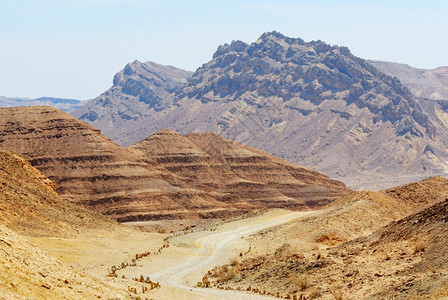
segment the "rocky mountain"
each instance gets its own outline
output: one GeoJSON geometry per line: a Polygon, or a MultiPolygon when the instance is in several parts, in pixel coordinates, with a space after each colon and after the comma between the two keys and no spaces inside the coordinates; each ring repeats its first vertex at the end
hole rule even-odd
{"type": "Polygon", "coordinates": [[[121,221],[157,219],[202,218],[226,217],[269,207],[283,207],[296,210],[301,210],[323,205],[349,191],[344,185],[314,171],[290,164],[256,150],[213,136],[185,138],[175,133],[160,133],[128,149],[121,147],[104,136],[95,128],[59,110],[47,107],[0,108],[0,148],[18,153],[30,161],[32,165],[57,184],[57,190],[63,198],[93,209],[121,221]],[[220,149],[221,146],[228,150],[221,155],[229,156],[224,160],[206,153],[212,149],[220,149]],[[220,174],[230,179],[223,184],[214,186],[220,179],[220,174]],[[217,174],[212,166],[220,161],[223,165],[217,174]],[[210,184],[203,182],[200,176],[214,178],[210,184]],[[208,173],[195,175],[193,171],[200,169],[208,173]],[[199,158],[190,154],[198,151],[199,158]],[[234,192],[247,191],[241,195],[234,192]],[[176,162],[181,165],[172,167],[176,162]],[[158,152],[153,149],[165,149],[158,152]],[[190,174],[184,168],[190,168],[190,174]]]}
{"type": "Polygon", "coordinates": [[[45,105],[54,107],[64,111],[70,113],[75,110],[80,108],[86,102],[78,100],[73,99],[69,99],[48,97],[42,97],[34,99],[24,98],[11,98],[0,96],[0,107],[8,107],[31,106],[40,106],[45,105]]]}
{"type": "Polygon", "coordinates": [[[138,135],[140,137],[135,139],[136,135],[130,131],[130,127],[139,130],[144,127],[147,117],[155,113],[163,111],[169,104],[172,104],[177,89],[185,85],[192,73],[174,67],[161,65],[151,62],[142,63],[137,60],[128,64],[125,68],[115,75],[112,87],[100,96],[90,101],[84,106],[74,112],[73,115],[81,120],[88,122],[118,143],[124,145],[129,145],[147,137],[145,133],[138,135]]]}
{"type": "MultiPolygon", "coordinates": [[[[365,187],[378,188],[411,181],[417,177],[447,172],[448,155],[447,151],[446,118],[448,104],[429,104],[425,109],[398,79],[386,75],[366,61],[351,54],[346,47],[331,46],[321,41],[306,42],[299,38],[289,38],[277,32],[264,33],[257,41],[248,44],[237,40],[219,47],[212,60],[202,66],[189,78],[187,83],[179,86],[171,97],[155,101],[161,103],[156,110],[151,102],[139,108],[147,115],[138,120],[125,120],[117,127],[110,121],[95,124],[101,129],[115,132],[110,136],[123,145],[130,145],[163,128],[169,128],[184,134],[200,131],[214,131],[226,138],[258,148],[292,162],[310,167],[343,181],[355,188],[365,187]]],[[[101,111],[102,96],[73,114],[81,119],[90,122],[88,117],[101,111]]],[[[108,98],[113,105],[123,102],[124,93],[108,98]]],[[[101,113],[101,119],[108,120],[116,119],[119,113],[101,113]]]]}
{"type": "Polygon", "coordinates": [[[376,67],[380,71],[390,76],[397,77],[404,85],[408,87],[413,94],[417,97],[426,98],[434,100],[448,100],[448,67],[440,67],[433,69],[422,69],[414,68],[408,65],[404,64],[382,61],[369,60],[369,63],[376,67]]]}

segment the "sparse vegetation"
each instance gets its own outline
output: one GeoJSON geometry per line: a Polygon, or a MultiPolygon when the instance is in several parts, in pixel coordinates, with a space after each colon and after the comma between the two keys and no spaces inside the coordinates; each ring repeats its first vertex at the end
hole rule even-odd
{"type": "Polygon", "coordinates": [[[300,273],[294,273],[294,274],[290,276],[290,282],[295,286],[301,291],[302,291],[306,290],[309,286],[309,282],[307,277],[306,274],[300,273]]]}
{"type": "Polygon", "coordinates": [[[343,300],[343,295],[341,291],[339,290],[341,289],[335,288],[332,289],[332,294],[335,300],[343,300]]]}
{"type": "Polygon", "coordinates": [[[414,251],[414,254],[419,254],[417,253],[423,252],[427,249],[428,245],[426,242],[420,241],[415,243],[413,251],[414,251]]]}

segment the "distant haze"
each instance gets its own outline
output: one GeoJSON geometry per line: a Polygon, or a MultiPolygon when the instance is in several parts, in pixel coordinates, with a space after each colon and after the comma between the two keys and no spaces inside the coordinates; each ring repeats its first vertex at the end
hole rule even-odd
{"type": "Polygon", "coordinates": [[[113,75],[132,60],[151,61],[193,71],[209,60],[219,45],[235,40],[254,41],[264,32],[275,30],[292,37],[299,37],[307,41],[319,39],[328,43],[349,47],[353,54],[365,58],[405,63],[418,68],[432,68],[448,65],[448,1],[438,0],[356,1],[352,0],[338,1],[321,0],[315,1],[252,1],[247,0],[211,1],[107,0],[25,0],[21,1],[3,0],[0,15],[0,34],[2,42],[0,49],[0,95],[11,97],[26,97],[35,98],[46,96],[84,100],[94,98],[112,86],[113,75]]]}

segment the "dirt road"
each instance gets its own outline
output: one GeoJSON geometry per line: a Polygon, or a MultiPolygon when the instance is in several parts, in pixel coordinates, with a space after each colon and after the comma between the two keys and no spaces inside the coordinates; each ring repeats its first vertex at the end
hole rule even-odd
{"type": "Polygon", "coordinates": [[[312,212],[292,212],[279,210],[270,212],[256,217],[243,219],[221,225],[214,231],[201,231],[173,238],[170,242],[172,246],[158,258],[159,266],[152,265],[151,269],[158,271],[145,273],[151,280],[160,282],[163,288],[154,295],[167,298],[198,299],[273,299],[270,297],[266,297],[243,292],[214,289],[196,288],[192,287],[200,281],[205,273],[216,265],[226,263],[237,257],[241,251],[247,251],[247,247],[243,237],[261,230],[284,223],[311,213],[312,212]]]}

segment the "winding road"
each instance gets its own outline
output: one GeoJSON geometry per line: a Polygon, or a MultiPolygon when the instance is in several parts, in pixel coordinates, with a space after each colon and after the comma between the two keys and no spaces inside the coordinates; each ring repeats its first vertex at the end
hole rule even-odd
{"type": "Polygon", "coordinates": [[[282,213],[262,215],[257,217],[244,219],[228,223],[221,227],[215,232],[206,231],[174,238],[171,241],[177,253],[177,258],[180,254],[182,258],[181,262],[177,259],[171,264],[167,263],[165,267],[156,272],[147,274],[153,281],[158,281],[162,286],[187,292],[191,299],[272,299],[274,298],[243,292],[216,289],[212,288],[194,288],[198,281],[201,281],[203,275],[214,266],[228,262],[232,257],[234,258],[244,249],[238,249],[238,243],[236,240],[258,231],[290,221],[311,213],[312,212],[286,212],[282,211],[282,213]],[[184,257],[182,254],[182,248],[189,249],[184,257]]]}

